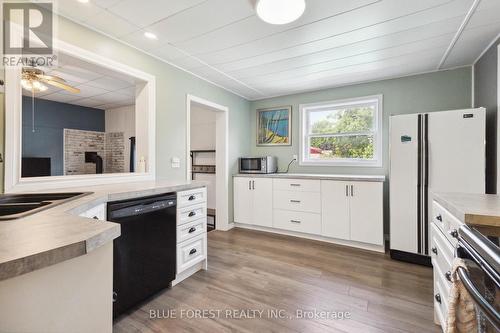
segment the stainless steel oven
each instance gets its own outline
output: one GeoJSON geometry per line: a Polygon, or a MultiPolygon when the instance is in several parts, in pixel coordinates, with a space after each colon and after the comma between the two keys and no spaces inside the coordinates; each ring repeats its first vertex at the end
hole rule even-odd
{"type": "Polygon", "coordinates": [[[478,325],[478,332],[499,332],[500,330],[500,250],[497,237],[489,239],[476,230],[466,226],[462,226],[459,230],[459,243],[457,249],[457,257],[464,259],[472,266],[467,270],[463,268],[458,268],[458,275],[464,286],[474,302],[477,315],[478,325]]]}
{"type": "Polygon", "coordinates": [[[276,173],[278,170],[277,162],[277,158],[273,156],[267,156],[263,157],[245,157],[239,158],[239,172],[242,173],[262,173],[260,174],[276,173]]]}

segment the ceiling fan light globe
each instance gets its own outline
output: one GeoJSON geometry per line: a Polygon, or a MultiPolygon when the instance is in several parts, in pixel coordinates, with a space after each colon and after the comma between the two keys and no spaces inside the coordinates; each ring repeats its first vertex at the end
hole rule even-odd
{"type": "Polygon", "coordinates": [[[256,4],[256,11],[259,18],[265,22],[270,24],[279,25],[290,23],[296,20],[301,17],[305,10],[306,5],[305,0],[258,0],[256,4]]]}

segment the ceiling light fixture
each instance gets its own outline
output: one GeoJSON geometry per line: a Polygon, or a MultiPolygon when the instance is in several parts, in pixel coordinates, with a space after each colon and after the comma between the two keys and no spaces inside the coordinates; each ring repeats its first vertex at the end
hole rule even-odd
{"type": "Polygon", "coordinates": [[[83,3],[87,3],[90,1],[88,0],[77,0],[78,2],[83,3]]]}
{"type": "Polygon", "coordinates": [[[158,38],[154,33],[150,32],[145,32],[144,35],[147,38],[153,40],[157,40],[158,38]]]}
{"type": "Polygon", "coordinates": [[[290,23],[296,20],[301,17],[305,10],[306,5],[305,0],[257,0],[256,4],[255,9],[259,18],[266,22],[271,24],[280,25],[290,23]]]}

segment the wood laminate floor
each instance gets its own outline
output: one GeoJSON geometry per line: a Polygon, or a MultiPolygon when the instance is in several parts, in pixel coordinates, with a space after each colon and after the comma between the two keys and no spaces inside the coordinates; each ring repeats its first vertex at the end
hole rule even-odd
{"type": "Polygon", "coordinates": [[[303,239],[240,229],[234,229],[228,232],[213,231],[208,234],[208,249],[209,271],[201,271],[173,288],[162,292],[135,310],[117,320],[114,325],[114,332],[332,332],[441,332],[433,322],[432,268],[392,261],[387,255],[303,239]],[[163,317],[174,315],[172,319],[166,318],[150,319],[150,311],[163,317]],[[305,319],[297,318],[302,310],[315,318],[305,319]],[[331,319],[343,314],[350,319],[331,319]]]}

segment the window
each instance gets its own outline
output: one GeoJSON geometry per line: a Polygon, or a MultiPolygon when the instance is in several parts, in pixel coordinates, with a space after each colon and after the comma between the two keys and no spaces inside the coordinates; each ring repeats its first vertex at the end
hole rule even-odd
{"type": "Polygon", "coordinates": [[[304,105],[300,105],[301,119],[301,143],[300,148],[301,156],[300,165],[353,166],[373,166],[378,167],[382,166],[382,95],[304,105]]]}

